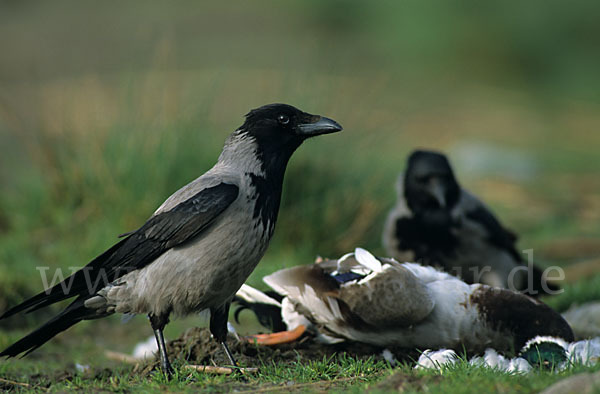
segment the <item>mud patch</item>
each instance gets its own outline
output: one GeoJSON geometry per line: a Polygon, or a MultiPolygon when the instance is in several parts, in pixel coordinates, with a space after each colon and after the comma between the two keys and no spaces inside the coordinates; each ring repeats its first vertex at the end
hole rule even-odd
{"type": "Polygon", "coordinates": [[[0,377],[0,391],[8,391],[18,389],[47,390],[54,385],[66,382],[71,382],[77,377],[85,381],[96,381],[106,379],[116,375],[113,370],[106,368],[90,368],[82,373],[75,372],[76,367],[64,370],[60,370],[48,373],[36,373],[29,375],[25,381],[21,381],[22,377],[11,377],[13,376],[0,377]]]}
{"type": "MultiPolygon", "coordinates": [[[[285,366],[312,360],[318,360],[344,354],[360,360],[365,360],[372,357],[376,360],[383,360],[382,348],[359,343],[344,343],[333,345],[326,345],[316,342],[312,336],[306,336],[297,342],[273,346],[266,346],[238,341],[234,336],[229,334],[227,344],[242,367],[259,367],[264,364],[274,363],[279,366],[285,366]]],[[[221,366],[230,364],[221,345],[212,338],[210,332],[207,328],[190,328],[178,338],[168,343],[167,348],[171,361],[186,362],[192,364],[221,366]]],[[[418,359],[419,351],[407,351],[403,349],[390,349],[399,361],[411,362],[418,359]]],[[[149,373],[158,367],[158,360],[153,360],[142,368],[142,373],[149,373]]]]}

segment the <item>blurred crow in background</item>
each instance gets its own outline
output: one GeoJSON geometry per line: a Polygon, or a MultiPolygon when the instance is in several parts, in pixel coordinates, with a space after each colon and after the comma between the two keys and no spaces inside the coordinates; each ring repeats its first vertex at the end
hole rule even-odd
{"type": "Polygon", "coordinates": [[[476,197],[460,187],[448,160],[443,154],[434,151],[416,150],[409,157],[405,174],[399,178],[397,185],[397,204],[388,215],[383,234],[383,243],[388,255],[400,261],[417,261],[423,264],[437,266],[450,273],[458,276],[469,283],[479,282],[492,286],[521,291],[533,296],[555,292],[560,288],[544,280],[540,269],[532,265],[527,265],[515,246],[517,236],[502,226],[489,209],[476,197]]]}

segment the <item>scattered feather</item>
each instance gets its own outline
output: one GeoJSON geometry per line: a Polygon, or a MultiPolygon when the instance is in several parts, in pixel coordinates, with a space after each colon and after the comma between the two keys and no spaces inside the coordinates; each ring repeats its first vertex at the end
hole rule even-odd
{"type": "Polygon", "coordinates": [[[89,365],[85,365],[77,363],[75,365],[77,371],[81,373],[84,373],[89,371],[90,370],[90,366],[89,365]]]}
{"type": "Polygon", "coordinates": [[[569,361],[572,363],[580,363],[586,366],[591,366],[597,364],[600,360],[600,337],[596,337],[596,338],[574,342],[568,345],[567,353],[569,356],[569,361]]]}
{"type": "Polygon", "coordinates": [[[532,370],[532,366],[525,359],[518,357],[512,359],[504,357],[493,349],[489,348],[485,352],[483,357],[475,356],[468,363],[475,366],[487,367],[502,371],[516,373],[527,373],[532,370]]]}
{"type": "Polygon", "coordinates": [[[441,370],[445,366],[452,365],[458,361],[458,356],[454,350],[446,349],[440,349],[436,351],[431,350],[427,349],[421,354],[415,367],[415,369],[434,369],[441,370]]]}
{"type": "Polygon", "coordinates": [[[145,341],[138,343],[133,350],[132,355],[135,359],[141,360],[149,358],[154,358],[155,354],[158,350],[155,337],[151,336],[145,341]]]}
{"type": "MultiPolygon", "coordinates": [[[[562,371],[575,364],[580,364],[586,366],[592,366],[600,362],[600,337],[571,343],[552,337],[536,337],[528,342],[524,349],[537,344],[550,342],[551,343],[560,344],[566,351],[567,360],[561,363],[553,370],[556,372],[562,371]]],[[[525,359],[521,357],[508,358],[498,353],[495,349],[488,348],[485,352],[483,356],[476,356],[469,360],[469,365],[492,368],[499,371],[511,373],[530,373],[537,370],[525,359]]],[[[420,356],[415,369],[425,368],[441,370],[444,365],[450,365],[455,363],[458,357],[453,351],[445,349],[435,350],[427,350],[420,356]]]]}
{"type": "Polygon", "coordinates": [[[395,357],[392,352],[388,349],[384,349],[382,352],[382,356],[391,366],[395,366],[397,363],[397,361],[395,357]]]}

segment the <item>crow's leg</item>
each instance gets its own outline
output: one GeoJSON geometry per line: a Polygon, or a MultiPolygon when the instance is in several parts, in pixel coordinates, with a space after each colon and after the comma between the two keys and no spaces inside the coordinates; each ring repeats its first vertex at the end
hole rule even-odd
{"type": "Polygon", "coordinates": [[[169,321],[169,314],[158,315],[148,314],[149,318],[158,346],[162,370],[169,378],[173,375],[174,371],[169,361],[168,357],[163,333],[163,329],[169,321]]]}
{"type": "Polygon", "coordinates": [[[210,326],[210,330],[213,336],[223,347],[228,358],[233,366],[239,367],[239,365],[235,359],[232,353],[228,347],[226,343],[227,333],[227,324],[229,313],[230,306],[230,302],[227,303],[218,308],[211,308],[210,326]]]}
{"type": "Polygon", "coordinates": [[[226,354],[230,361],[233,366],[239,367],[239,365],[236,359],[235,359],[226,342],[221,342],[222,345],[226,354]]]}

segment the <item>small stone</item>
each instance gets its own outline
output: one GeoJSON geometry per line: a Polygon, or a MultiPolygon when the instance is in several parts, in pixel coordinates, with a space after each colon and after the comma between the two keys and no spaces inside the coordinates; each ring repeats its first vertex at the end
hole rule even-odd
{"type": "Polygon", "coordinates": [[[563,313],[563,316],[572,328],[577,339],[582,339],[600,336],[600,301],[595,301],[572,307],[570,309],[563,313]]]}
{"type": "Polygon", "coordinates": [[[600,388],[600,371],[593,374],[589,373],[581,373],[561,380],[545,389],[541,394],[565,394],[569,393],[580,394],[589,394],[597,392],[600,388]]]}

